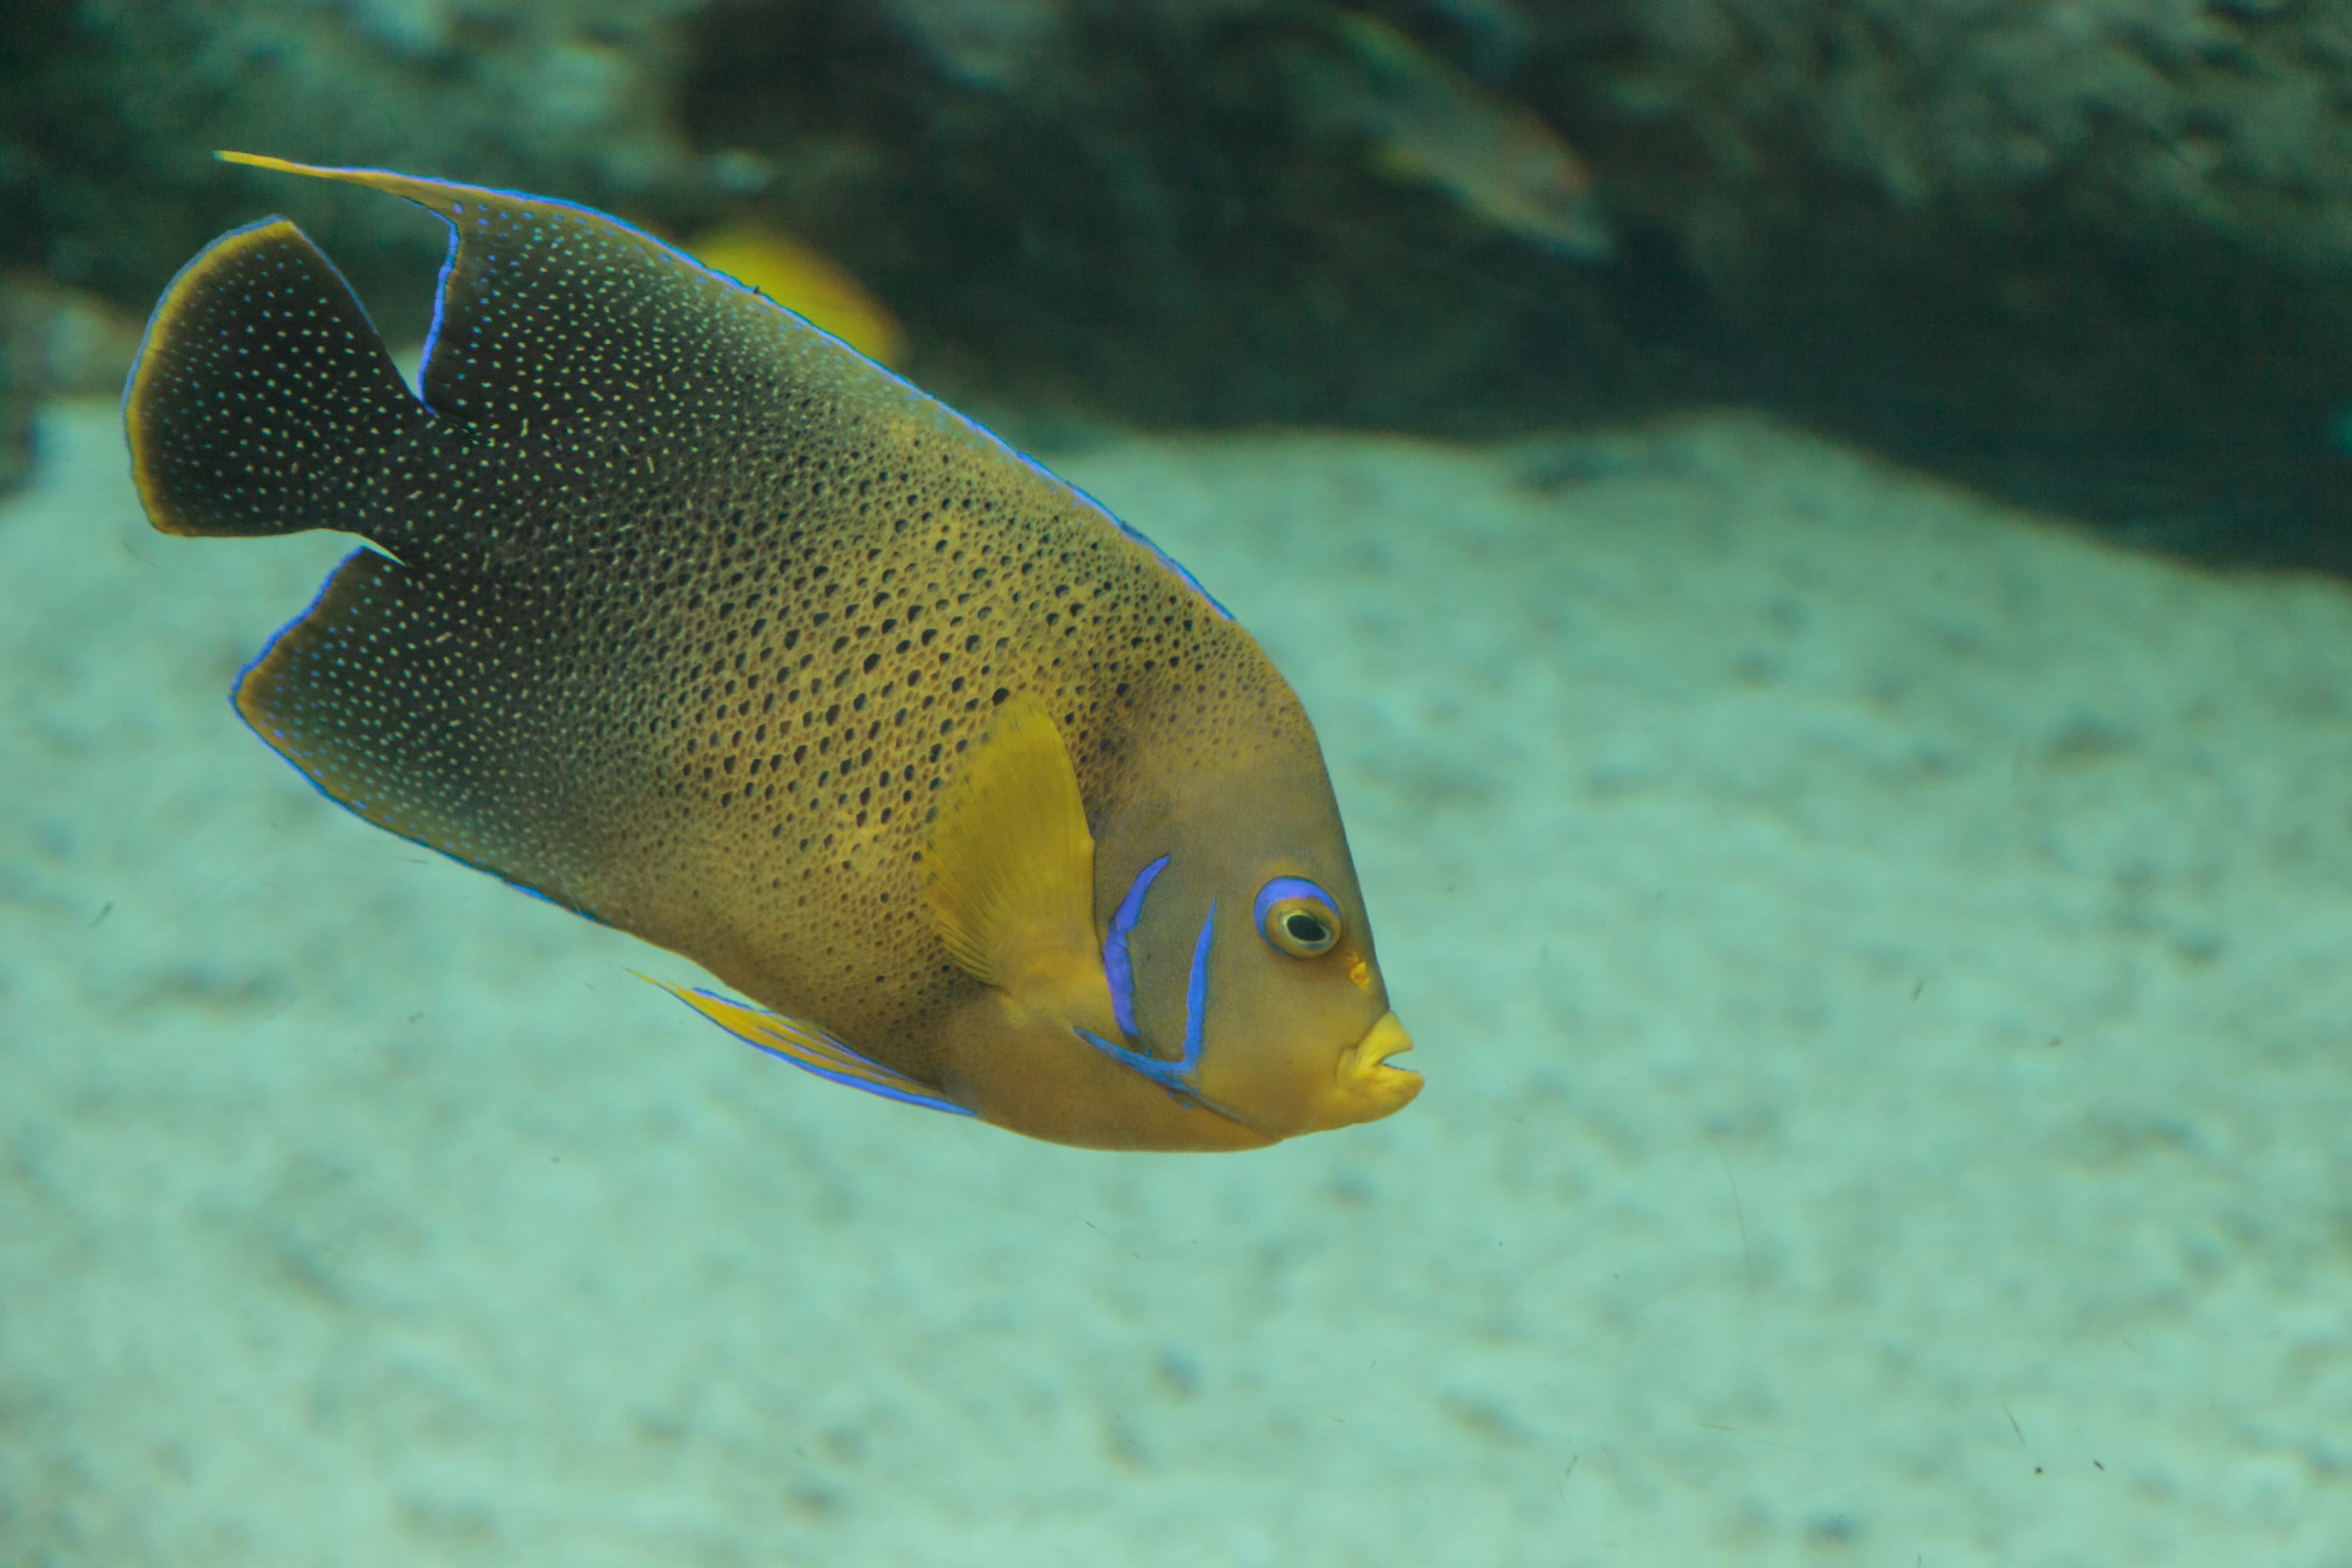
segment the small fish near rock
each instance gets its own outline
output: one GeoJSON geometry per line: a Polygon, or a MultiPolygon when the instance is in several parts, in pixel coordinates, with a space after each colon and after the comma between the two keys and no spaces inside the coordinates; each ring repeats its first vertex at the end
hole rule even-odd
{"type": "Polygon", "coordinates": [[[1486,89],[1465,72],[1383,22],[1360,13],[1319,7],[1308,10],[1328,46],[1291,57],[1293,98],[1303,121],[1320,133],[1355,137],[1368,148],[1373,167],[1391,178],[1442,191],[1477,220],[1573,262],[1599,263],[1613,257],[1617,243],[1581,157],[1534,112],[1486,89]]]}
{"type": "Polygon", "coordinates": [[[417,396],[334,267],[289,220],[275,216],[222,236],[178,274],[158,303],[124,398],[132,471],[152,524],[171,534],[254,537],[331,528],[366,541],[242,674],[234,699],[245,721],[331,798],[379,826],[695,961],[745,998],[667,987],[740,1037],[834,1082],[1059,1142],[1106,1149],[1234,1150],[1387,1116],[1413,1100],[1422,1079],[1391,1062],[1412,1043],[1391,1007],[1330,783],[1305,710],[1260,647],[1186,572],[1086,495],[826,333],[656,238],[573,204],[398,174],[223,153],[230,161],[390,192],[439,214],[453,235],[417,396]]]}

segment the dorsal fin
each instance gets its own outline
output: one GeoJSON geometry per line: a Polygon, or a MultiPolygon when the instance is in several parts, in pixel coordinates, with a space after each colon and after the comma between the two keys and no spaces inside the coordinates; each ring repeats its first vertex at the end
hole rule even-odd
{"type": "Polygon", "coordinates": [[[468,429],[521,437],[562,424],[568,442],[643,444],[643,411],[661,406],[661,429],[678,441],[718,438],[746,405],[763,410],[802,365],[779,357],[780,340],[802,338],[824,359],[839,355],[895,381],[835,340],[661,240],[603,214],[564,201],[376,170],[312,166],[259,155],[224,152],[225,162],[374,188],[413,201],[442,217],[452,229],[421,377],[423,398],[435,413],[468,429]]]}

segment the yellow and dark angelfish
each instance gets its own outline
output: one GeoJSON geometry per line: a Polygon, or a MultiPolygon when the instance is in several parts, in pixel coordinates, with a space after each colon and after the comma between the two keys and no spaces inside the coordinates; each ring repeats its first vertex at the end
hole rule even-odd
{"type": "Polygon", "coordinates": [[[760,1005],[677,989],[692,1006],[753,1044],[832,1080],[1060,1142],[1115,1149],[1233,1149],[1381,1117],[1411,1101],[1422,1080],[1388,1061],[1412,1043],[1390,1007],[1332,790],[1304,710],[1256,644],[1184,571],[1076,489],[797,317],[627,225],[562,202],[400,175],[224,154],[240,163],[374,187],[429,207],[453,230],[417,397],[331,263],[283,217],[230,232],[189,263],[160,300],[125,397],[136,484],[154,526],[175,534],[254,536],[331,528],[366,540],[240,678],[235,704],[254,730],[335,800],[383,827],[692,959],[760,1005]]]}

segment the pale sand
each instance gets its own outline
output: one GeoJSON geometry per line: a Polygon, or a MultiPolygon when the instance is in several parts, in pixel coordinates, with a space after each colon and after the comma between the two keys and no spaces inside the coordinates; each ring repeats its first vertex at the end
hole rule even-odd
{"type": "Polygon", "coordinates": [[[1707,418],[1536,455],[1302,436],[1103,446],[1062,466],[1197,570],[1272,649],[1319,720],[1426,1095],[1395,1121],[1241,1157],[1116,1157],[1064,1151],[833,1089],[754,1055],[623,972],[692,968],[399,842],[334,809],[241,729],[223,700],[233,672],[310,595],[340,543],[167,541],[137,514],[110,408],[56,413],[40,489],[0,512],[0,1563],[85,1564],[2345,1564],[2352,1548],[2352,595],[2335,584],[2221,579],[2121,552],[1778,427],[1707,418]]]}

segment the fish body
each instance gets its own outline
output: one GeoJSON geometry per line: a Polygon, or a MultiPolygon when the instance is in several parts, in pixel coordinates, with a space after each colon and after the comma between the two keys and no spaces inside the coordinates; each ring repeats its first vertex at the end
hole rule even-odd
{"type": "Polygon", "coordinates": [[[1307,715],[1255,641],[1179,566],[1078,490],[807,322],[647,235],[571,204],[403,175],[225,157],[404,195],[452,226],[418,397],[328,259],[282,217],[226,234],[186,267],[160,300],[125,395],[134,479],[154,526],[173,533],[254,536],[330,527],[367,540],[239,679],[239,714],[330,796],[377,825],[693,960],[756,1005],[680,990],[692,1005],[754,1044],[838,1082],[1060,1142],[1103,1148],[1234,1149],[1387,1114],[1412,1099],[1421,1079],[1387,1061],[1412,1044],[1390,1007],[1336,805],[1307,715]]]}
{"type": "Polygon", "coordinates": [[[1598,262],[1613,254],[1614,241],[1582,160],[1562,138],[1528,109],[1494,94],[1457,68],[1385,24],[1359,14],[1332,10],[1323,16],[1337,55],[1307,67],[1300,89],[1310,121],[1361,137],[1371,147],[1375,166],[1390,176],[1439,189],[1486,223],[1572,259],[1598,262]]]}

